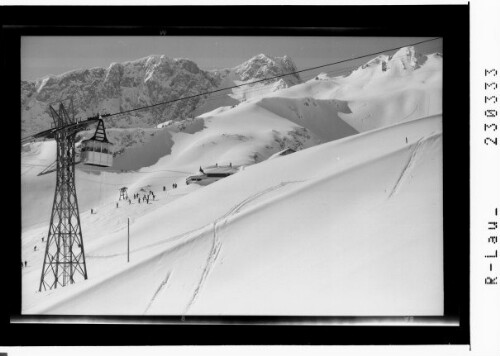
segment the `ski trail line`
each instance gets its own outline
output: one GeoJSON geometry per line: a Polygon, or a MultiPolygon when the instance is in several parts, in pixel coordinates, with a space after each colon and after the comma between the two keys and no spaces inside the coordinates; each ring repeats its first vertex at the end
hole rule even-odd
{"type": "Polygon", "coordinates": [[[289,181],[287,182],[282,182],[279,184],[268,188],[264,190],[251,195],[231,208],[227,213],[213,222],[213,238],[211,247],[208,255],[207,260],[199,281],[184,311],[183,315],[186,315],[196,300],[212,269],[216,262],[222,246],[222,243],[217,232],[219,223],[222,223],[222,228],[227,224],[230,217],[238,213],[244,206],[266,194],[277,190],[289,184],[303,182],[301,181],[289,181]]]}
{"type": "Polygon", "coordinates": [[[213,239],[205,267],[203,270],[200,280],[197,285],[192,295],[183,315],[187,314],[188,311],[197,298],[201,289],[205,282],[205,281],[209,274],[218,256],[221,247],[221,243],[217,236],[216,230],[217,228],[215,221],[213,224],[213,239]]]}
{"type": "Polygon", "coordinates": [[[388,197],[388,199],[392,198],[395,194],[397,194],[408,175],[410,171],[414,168],[416,161],[417,156],[421,153],[423,145],[423,137],[417,141],[417,142],[411,153],[410,157],[408,161],[401,172],[399,177],[391,191],[388,197]]]}
{"type": "Polygon", "coordinates": [[[143,315],[145,315],[155,300],[157,296],[160,292],[165,286],[167,284],[171,274],[171,272],[168,272],[165,278],[161,283],[154,294],[144,312],[143,315]]]}

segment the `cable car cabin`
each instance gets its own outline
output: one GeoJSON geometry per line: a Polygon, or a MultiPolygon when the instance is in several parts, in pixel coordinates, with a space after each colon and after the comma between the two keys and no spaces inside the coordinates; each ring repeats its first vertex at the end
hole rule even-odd
{"type": "Polygon", "coordinates": [[[93,137],[87,140],[82,141],[81,158],[81,163],[88,165],[92,165],[106,167],[111,167],[113,164],[113,156],[111,148],[113,144],[107,140],[103,122],[100,120],[96,129],[96,131],[93,137]]]}

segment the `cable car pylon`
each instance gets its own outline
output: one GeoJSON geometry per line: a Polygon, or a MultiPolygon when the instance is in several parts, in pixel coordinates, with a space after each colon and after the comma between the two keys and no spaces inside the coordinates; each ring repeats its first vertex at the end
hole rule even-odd
{"type": "Polygon", "coordinates": [[[84,129],[89,125],[103,122],[98,116],[81,121],[75,121],[74,112],[71,118],[61,102],[57,111],[50,105],[50,113],[54,122],[54,127],[34,135],[35,138],[55,138],[57,145],[56,174],[56,184],[50,222],[40,282],[39,291],[61,287],[74,283],[79,278],[88,279],[78,204],[75,181],[75,157],[76,153],[75,144],[76,133],[84,129]]]}

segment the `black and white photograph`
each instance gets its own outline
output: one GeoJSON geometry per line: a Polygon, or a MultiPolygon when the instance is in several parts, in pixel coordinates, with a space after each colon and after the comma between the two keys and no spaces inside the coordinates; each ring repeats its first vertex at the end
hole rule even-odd
{"type": "Polygon", "coordinates": [[[399,316],[442,316],[444,311],[443,284],[443,178],[442,139],[443,43],[440,37],[258,37],[220,36],[154,37],[26,36],[21,41],[22,314],[103,315],[399,316]]]}
{"type": "Polygon", "coordinates": [[[500,206],[490,162],[498,162],[498,69],[468,36],[491,22],[478,23],[477,8],[470,4],[396,4],[352,2],[264,3],[121,4],[61,6],[4,6],[2,45],[6,147],[21,147],[18,154],[5,153],[6,187],[4,231],[9,281],[6,285],[9,330],[0,349],[16,356],[28,353],[137,353],[188,352],[191,348],[213,352],[253,351],[313,354],[328,354],[333,350],[393,352],[415,345],[422,350],[480,354],[495,343],[488,322],[496,312],[491,301],[498,299],[496,236],[500,206]]]}

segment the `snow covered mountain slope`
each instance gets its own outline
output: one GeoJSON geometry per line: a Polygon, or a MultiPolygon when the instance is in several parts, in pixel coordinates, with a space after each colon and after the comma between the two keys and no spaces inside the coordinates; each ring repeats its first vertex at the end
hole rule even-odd
{"type": "MultiPolygon", "coordinates": [[[[55,175],[36,175],[56,158],[54,141],[25,144],[22,149],[22,258],[29,263],[23,270],[23,313],[92,314],[199,314],[350,315],[443,315],[442,252],[442,154],[441,125],[442,57],[438,54],[420,56],[408,47],[391,57],[379,56],[345,77],[325,73],[305,83],[293,82],[273,92],[279,82],[242,91],[231,91],[213,101],[235,100],[230,105],[218,106],[193,118],[169,122],[164,116],[165,128],[108,129],[119,151],[113,168],[107,169],[78,165],[76,182],[90,279],[58,290],[37,293],[43,254],[41,238],[46,237],[55,185],[55,175]],[[185,179],[200,168],[217,164],[238,166],[239,172],[208,186],[185,185],[185,179]],[[117,209],[118,189],[127,185],[130,195],[153,190],[158,198],[148,204],[120,201],[117,209]],[[126,222],[131,217],[131,262],[126,264],[126,222]],[[286,147],[299,151],[283,157],[265,160],[286,147]],[[171,189],[173,182],[180,188],[171,189]]],[[[227,70],[217,74],[217,82],[236,83],[246,71],[227,70]]],[[[254,76],[259,76],[259,67],[243,66],[254,76]]]]}
{"type": "MultiPolygon", "coordinates": [[[[268,95],[266,100],[270,101],[275,97],[302,99],[309,98],[309,102],[304,102],[304,105],[318,105],[322,107],[329,106],[334,108],[340,118],[358,131],[362,132],[390,125],[399,122],[412,120],[421,117],[442,113],[442,55],[438,53],[423,55],[416,53],[414,47],[406,47],[401,49],[392,56],[382,55],[373,59],[346,76],[336,76],[332,74],[323,73],[305,83],[268,95]]],[[[311,107],[299,109],[310,111],[311,107]]],[[[304,114],[299,110],[297,115],[304,114]]]]}
{"type": "MultiPolygon", "coordinates": [[[[348,136],[357,133],[340,119],[314,122],[309,125],[301,126],[285,117],[277,115],[255,103],[245,103],[231,110],[219,110],[214,115],[207,113],[196,119],[178,122],[161,129],[148,129],[145,134],[147,142],[126,150],[116,157],[112,169],[94,169],[81,165],[77,166],[77,180],[89,180],[94,183],[82,190],[84,197],[79,200],[80,210],[87,210],[97,205],[104,191],[114,189],[115,185],[128,186],[130,190],[153,184],[155,186],[171,185],[174,181],[183,185],[186,177],[198,171],[199,166],[231,163],[237,166],[250,165],[264,160],[285,147],[297,149],[311,147],[325,141],[317,134],[337,126],[343,128],[328,139],[348,136]],[[167,179],[153,179],[157,176],[167,179]]],[[[40,171],[55,160],[55,144],[50,142],[26,144],[22,160],[22,203],[25,208],[22,211],[23,228],[45,220],[46,216],[40,215],[40,209],[49,213],[55,184],[53,175],[37,176],[40,171]],[[36,201],[38,206],[31,205],[30,201],[36,201]]],[[[128,129],[111,129],[109,137],[119,147],[118,143],[130,134],[128,129]]],[[[80,195],[80,184],[77,182],[77,191],[80,195]]],[[[144,136],[139,136],[136,140],[141,141],[144,136]]]]}
{"type": "MultiPolygon", "coordinates": [[[[100,170],[89,172],[90,167],[78,166],[77,179],[87,180],[91,184],[79,193],[80,209],[87,210],[98,205],[106,195],[113,196],[110,191],[124,185],[133,187],[170,185],[174,182],[183,183],[185,177],[196,172],[199,166],[213,165],[218,162],[224,164],[246,165],[262,161],[286,147],[300,149],[397,122],[411,120],[426,114],[441,114],[441,79],[442,59],[440,55],[419,56],[418,67],[406,66],[402,71],[399,63],[413,63],[414,50],[403,49],[391,58],[382,56],[361,67],[349,76],[331,78],[326,75],[320,76],[321,80],[313,80],[268,94],[261,98],[255,97],[234,107],[220,107],[197,118],[171,123],[163,129],[108,129],[109,136],[119,154],[115,157],[113,171],[99,175],[100,170]],[[117,172],[142,170],[138,174],[117,172]],[[393,72],[382,69],[390,67],[398,69],[393,72]]],[[[51,175],[36,177],[37,173],[55,160],[55,144],[49,142],[27,145],[22,156],[22,221],[23,229],[46,220],[50,213],[54,183],[51,175]],[[41,156],[35,153],[43,147],[45,151],[41,156]]]]}
{"type": "MultiPolygon", "coordinates": [[[[433,116],[363,133],[313,147],[282,157],[254,165],[202,189],[187,192],[194,186],[182,187],[172,193],[183,197],[159,194],[159,200],[150,204],[126,204],[117,209],[111,204],[101,207],[99,214],[82,213],[82,226],[85,236],[89,279],[61,289],[36,294],[39,268],[31,267],[23,269],[23,313],[76,314],[129,314],[320,315],[443,315],[442,238],[442,161],[441,116],[433,116]],[[131,263],[126,263],[126,216],[134,216],[131,227],[131,263]]],[[[41,264],[42,253],[33,251],[32,245],[42,230],[32,229],[23,233],[23,254],[35,267],[41,264]]]]}

